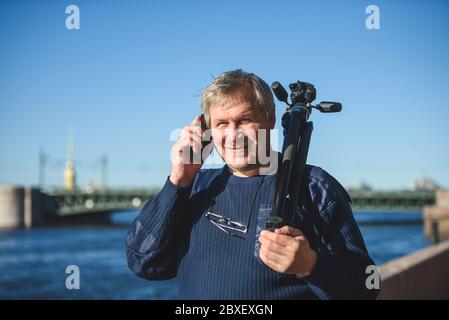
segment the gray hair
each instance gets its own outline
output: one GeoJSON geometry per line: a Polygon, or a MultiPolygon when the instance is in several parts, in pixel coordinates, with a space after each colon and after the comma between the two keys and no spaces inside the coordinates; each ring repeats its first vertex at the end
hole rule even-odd
{"type": "Polygon", "coordinates": [[[248,102],[255,103],[265,114],[267,118],[274,113],[275,106],[272,92],[270,86],[262,79],[253,73],[246,72],[241,69],[225,72],[224,72],[212,81],[212,83],[202,92],[200,101],[202,111],[205,117],[206,122],[209,127],[211,126],[210,120],[210,107],[212,103],[216,103],[228,99],[236,92],[240,89],[245,88],[249,89],[246,98],[248,102]]]}

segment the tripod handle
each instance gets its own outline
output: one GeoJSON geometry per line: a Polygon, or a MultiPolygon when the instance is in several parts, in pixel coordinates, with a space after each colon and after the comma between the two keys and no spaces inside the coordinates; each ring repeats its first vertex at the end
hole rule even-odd
{"type": "Polygon", "coordinates": [[[326,113],[330,113],[339,112],[342,110],[342,106],[341,103],[335,102],[325,101],[323,101],[318,104],[314,107],[317,109],[321,112],[326,113]]]}
{"type": "Polygon", "coordinates": [[[276,96],[278,100],[284,102],[288,105],[288,94],[287,92],[280,82],[276,81],[272,83],[271,87],[276,96]]]}

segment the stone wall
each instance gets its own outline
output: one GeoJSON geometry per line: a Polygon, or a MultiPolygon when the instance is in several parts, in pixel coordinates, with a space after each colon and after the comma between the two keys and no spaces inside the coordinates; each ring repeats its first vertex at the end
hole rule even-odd
{"type": "Polygon", "coordinates": [[[380,267],[381,279],[382,279],[381,292],[379,298],[383,300],[392,299],[449,299],[449,240],[401,258],[391,261],[380,267]]]}

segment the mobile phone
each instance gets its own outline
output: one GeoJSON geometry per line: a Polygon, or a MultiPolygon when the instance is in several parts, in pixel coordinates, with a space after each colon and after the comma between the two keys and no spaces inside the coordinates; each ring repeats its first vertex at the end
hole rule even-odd
{"type": "Polygon", "coordinates": [[[214,147],[215,146],[210,146],[212,139],[211,133],[207,124],[205,120],[204,114],[201,114],[200,119],[200,123],[202,131],[203,131],[202,144],[201,152],[198,154],[194,153],[192,148],[190,148],[190,159],[194,159],[195,164],[200,162],[197,162],[198,161],[204,162],[207,157],[209,156],[212,151],[214,147]],[[206,131],[206,140],[204,136],[204,135],[206,131]],[[205,151],[206,146],[208,148],[206,152],[205,151]]]}
{"type": "MultiPolygon", "coordinates": [[[[203,132],[209,129],[209,127],[207,125],[204,114],[201,114],[201,127],[203,131],[203,132]]],[[[207,141],[202,140],[202,149],[203,149],[207,146],[212,142],[212,137],[209,131],[209,135],[210,135],[207,140],[207,141]]]]}

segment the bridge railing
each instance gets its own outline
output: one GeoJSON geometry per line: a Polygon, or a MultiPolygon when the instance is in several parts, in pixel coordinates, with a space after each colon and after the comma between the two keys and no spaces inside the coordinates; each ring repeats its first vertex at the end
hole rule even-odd
{"type": "Polygon", "coordinates": [[[394,191],[390,192],[372,191],[349,190],[349,195],[351,196],[353,209],[372,209],[379,210],[377,209],[390,210],[398,210],[421,211],[424,206],[435,204],[435,192],[427,191],[394,191]]]}
{"type": "Polygon", "coordinates": [[[60,216],[83,214],[124,210],[140,208],[143,204],[155,194],[154,191],[148,190],[101,190],[103,191],[89,192],[74,191],[76,192],[59,191],[50,193],[56,204],[56,214],[60,216]]]}
{"type": "MultiPolygon", "coordinates": [[[[137,189],[131,190],[107,189],[90,192],[84,192],[80,190],[74,192],[70,192],[63,190],[54,190],[48,193],[55,199],[58,215],[66,215],[105,211],[110,211],[131,209],[135,209],[140,207],[149,199],[159,191],[154,189],[150,190],[137,189]]],[[[435,202],[435,192],[417,191],[383,192],[373,191],[358,191],[350,190],[349,193],[351,197],[353,210],[383,210],[414,211],[421,211],[424,206],[434,204],[435,202]]]]}

